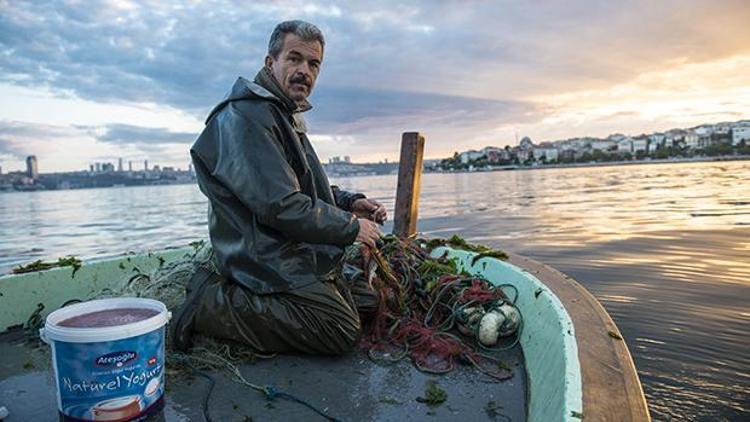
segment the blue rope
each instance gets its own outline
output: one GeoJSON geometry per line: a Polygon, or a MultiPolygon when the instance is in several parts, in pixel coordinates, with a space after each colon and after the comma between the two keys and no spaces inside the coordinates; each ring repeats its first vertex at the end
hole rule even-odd
{"type": "Polygon", "coordinates": [[[288,393],[279,390],[273,386],[268,385],[263,388],[264,395],[265,394],[267,399],[271,401],[275,400],[278,397],[287,399],[296,402],[305,406],[316,413],[323,417],[329,421],[334,422],[342,422],[342,421],[327,414],[306,401],[288,393]]]}

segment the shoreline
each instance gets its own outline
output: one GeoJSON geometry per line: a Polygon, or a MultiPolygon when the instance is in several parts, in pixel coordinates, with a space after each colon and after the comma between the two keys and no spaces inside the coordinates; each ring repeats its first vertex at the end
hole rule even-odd
{"type": "Polygon", "coordinates": [[[425,173],[471,173],[501,171],[526,170],[547,169],[572,168],[603,167],[648,164],[696,163],[726,161],[745,161],[750,160],[750,155],[740,155],[736,156],[698,157],[691,158],[635,160],[621,161],[599,162],[578,163],[523,166],[517,165],[487,167],[476,168],[472,170],[465,169],[457,170],[425,171],[425,173]]]}

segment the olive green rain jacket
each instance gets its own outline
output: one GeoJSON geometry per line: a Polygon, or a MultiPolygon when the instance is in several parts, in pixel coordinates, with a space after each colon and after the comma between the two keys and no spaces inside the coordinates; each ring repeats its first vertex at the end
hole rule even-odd
{"type": "Polygon", "coordinates": [[[309,104],[301,108],[287,97],[270,72],[264,67],[252,82],[241,77],[235,83],[228,95],[213,110],[208,117],[205,128],[191,148],[191,154],[200,188],[209,200],[209,232],[219,270],[224,277],[240,284],[256,294],[284,292],[317,282],[334,270],[343,252],[343,247],[354,242],[359,230],[359,223],[350,211],[353,201],[365,195],[348,193],[330,185],[319,160],[306,135],[306,128],[301,113],[310,109],[309,104]]]}

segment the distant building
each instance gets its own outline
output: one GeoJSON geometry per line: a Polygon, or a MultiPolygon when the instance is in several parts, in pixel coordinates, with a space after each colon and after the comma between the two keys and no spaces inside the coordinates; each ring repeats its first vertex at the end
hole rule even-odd
{"type": "Polygon", "coordinates": [[[533,155],[534,159],[539,160],[544,160],[548,162],[558,161],[559,152],[557,148],[549,147],[540,147],[533,149],[533,155]]]}
{"type": "Polygon", "coordinates": [[[94,171],[94,164],[90,164],[89,166],[89,170],[92,174],[94,171]]]}
{"type": "Polygon", "coordinates": [[[507,149],[491,146],[487,146],[481,151],[486,158],[488,162],[492,163],[496,163],[500,161],[506,161],[510,159],[510,155],[507,149]]]}
{"type": "Polygon", "coordinates": [[[36,156],[32,155],[26,158],[26,165],[27,169],[26,172],[27,177],[33,179],[37,179],[39,175],[38,170],[38,164],[36,156]]]}
{"type": "Polygon", "coordinates": [[[648,151],[648,138],[644,136],[640,136],[632,139],[632,152],[636,153],[640,151],[644,152],[644,153],[648,151]]]}
{"type": "Polygon", "coordinates": [[[617,149],[617,142],[611,139],[600,139],[591,142],[591,150],[608,151],[617,149]]]}
{"type": "Polygon", "coordinates": [[[732,130],[732,145],[739,145],[743,140],[746,144],[750,143],[750,127],[734,127],[732,130]]]}
{"type": "Polygon", "coordinates": [[[99,162],[95,162],[95,172],[97,173],[101,172],[101,163],[99,162]]]}
{"type": "Polygon", "coordinates": [[[699,144],[700,137],[698,134],[692,131],[686,131],[683,137],[683,143],[684,141],[686,147],[690,149],[694,149],[699,148],[700,142],[699,144]]]}
{"type": "Polygon", "coordinates": [[[617,142],[617,152],[620,153],[633,153],[633,139],[628,137],[623,138],[618,141],[617,142]]]}
{"type": "Polygon", "coordinates": [[[485,156],[485,153],[481,151],[471,150],[464,152],[459,155],[459,161],[463,164],[467,164],[471,161],[474,161],[485,156]]]}
{"type": "Polygon", "coordinates": [[[530,150],[535,146],[529,137],[525,136],[526,137],[523,137],[519,144],[519,148],[526,150],[530,150]]]}
{"type": "Polygon", "coordinates": [[[133,162],[129,160],[128,163],[128,171],[131,172],[133,171],[132,163],[133,162]]]}
{"type": "Polygon", "coordinates": [[[102,163],[101,168],[102,172],[114,172],[115,167],[114,166],[112,163],[102,163]]]}
{"type": "Polygon", "coordinates": [[[343,162],[344,161],[346,163],[351,163],[351,161],[350,156],[344,156],[343,162]]]}
{"type": "Polygon", "coordinates": [[[144,160],[144,171],[148,171],[148,160],[144,160]]]}
{"type": "Polygon", "coordinates": [[[118,167],[117,171],[119,172],[123,172],[123,160],[124,159],[120,158],[118,160],[118,167]]]}

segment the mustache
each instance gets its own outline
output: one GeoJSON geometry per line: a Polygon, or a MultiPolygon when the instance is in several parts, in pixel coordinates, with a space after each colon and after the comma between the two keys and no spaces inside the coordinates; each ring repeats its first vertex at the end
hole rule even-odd
{"type": "Polygon", "coordinates": [[[307,77],[303,74],[294,74],[290,80],[290,83],[296,83],[303,84],[309,87],[312,85],[312,81],[307,77]]]}

